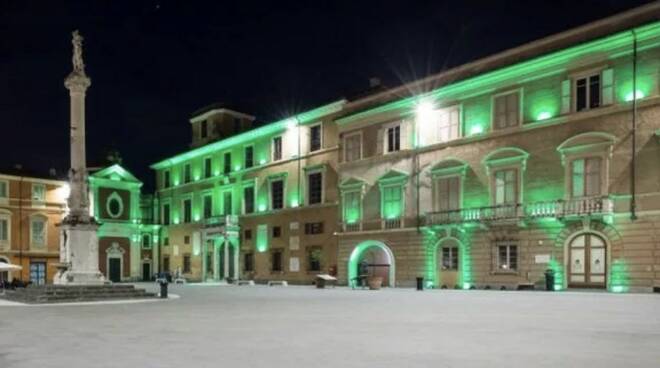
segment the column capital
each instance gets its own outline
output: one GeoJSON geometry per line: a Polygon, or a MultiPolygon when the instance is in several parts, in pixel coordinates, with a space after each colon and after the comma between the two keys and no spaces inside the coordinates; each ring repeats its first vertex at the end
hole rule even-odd
{"type": "Polygon", "coordinates": [[[72,93],[84,93],[89,86],[91,86],[91,79],[83,73],[76,72],[74,71],[66,78],[64,84],[67,89],[72,93]]]}

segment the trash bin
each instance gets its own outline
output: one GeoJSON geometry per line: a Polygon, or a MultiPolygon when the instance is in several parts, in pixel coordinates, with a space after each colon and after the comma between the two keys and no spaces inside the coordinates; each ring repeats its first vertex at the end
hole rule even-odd
{"type": "Polygon", "coordinates": [[[423,277],[417,277],[416,280],[416,289],[419,291],[423,291],[423,277]]]}
{"type": "Polygon", "coordinates": [[[554,291],[555,275],[555,271],[551,269],[547,269],[544,273],[545,277],[546,290],[549,291],[554,291]]]}
{"type": "Polygon", "coordinates": [[[160,298],[168,298],[168,283],[166,279],[164,280],[162,280],[159,282],[160,286],[160,298]]]}

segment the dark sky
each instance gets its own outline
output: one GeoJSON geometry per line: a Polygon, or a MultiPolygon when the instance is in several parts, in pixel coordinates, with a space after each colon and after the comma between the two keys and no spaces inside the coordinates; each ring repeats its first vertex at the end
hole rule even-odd
{"type": "Polygon", "coordinates": [[[69,99],[62,82],[71,69],[70,32],[78,27],[85,38],[84,59],[92,84],[87,95],[88,163],[99,163],[109,149],[119,149],[126,167],[151,187],[153,175],[147,165],[185,150],[191,139],[188,119],[192,111],[216,101],[227,102],[265,122],[366,89],[369,77],[378,76],[391,87],[453,66],[640,5],[649,1],[620,0],[476,1],[295,1],[176,1],[0,1],[0,168],[18,163],[37,169],[68,168],[69,99]]]}

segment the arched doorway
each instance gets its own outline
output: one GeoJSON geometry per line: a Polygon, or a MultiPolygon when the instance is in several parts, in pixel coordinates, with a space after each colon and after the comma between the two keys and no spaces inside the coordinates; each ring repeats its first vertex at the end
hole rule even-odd
{"type": "Polygon", "coordinates": [[[568,246],[568,255],[567,259],[568,267],[568,287],[573,287],[606,288],[607,258],[607,245],[603,237],[592,233],[581,233],[571,239],[568,246]]]}
{"type": "Polygon", "coordinates": [[[454,238],[446,238],[439,241],[436,246],[436,275],[437,285],[442,288],[450,288],[461,287],[460,272],[461,263],[460,262],[460,242],[454,238]]]}
{"type": "Polygon", "coordinates": [[[365,268],[370,276],[379,276],[383,277],[383,286],[395,286],[395,263],[392,251],[383,242],[372,240],[368,240],[360,243],[353,250],[349,259],[348,266],[348,280],[350,284],[358,277],[360,267],[365,268]]]}

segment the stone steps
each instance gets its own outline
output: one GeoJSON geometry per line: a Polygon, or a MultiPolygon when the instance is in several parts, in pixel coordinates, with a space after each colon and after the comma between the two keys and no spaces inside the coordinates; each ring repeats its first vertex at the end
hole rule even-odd
{"type": "Polygon", "coordinates": [[[154,298],[157,295],[138,288],[133,285],[125,284],[114,284],[112,285],[95,285],[91,286],[83,285],[71,285],[73,286],[55,285],[31,286],[25,289],[7,290],[5,295],[5,299],[25,303],[54,303],[109,300],[136,299],[154,298]]]}

